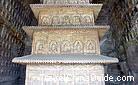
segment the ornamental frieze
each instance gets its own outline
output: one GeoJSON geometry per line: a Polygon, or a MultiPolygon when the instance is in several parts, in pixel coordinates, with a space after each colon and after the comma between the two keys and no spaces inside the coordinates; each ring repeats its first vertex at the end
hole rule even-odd
{"type": "Polygon", "coordinates": [[[99,53],[98,39],[96,39],[98,35],[96,31],[95,33],[94,31],[90,33],[86,31],[80,30],[81,31],[77,31],[67,30],[69,31],[61,30],[46,30],[48,31],[39,32],[35,32],[34,35],[38,35],[34,37],[33,45],[33,49],[32,53],[35,54],[61,54],[78,53],[92,53],[97,54],[95,53],[99,54],[100,52],[99,53]]]}
{"type": "Polygon", "coordinates": [[[76,8],[68,7],[64,7],[60,8],[58,7],[56,8],[52,8],[48,9],[50,8],[45,9],[45,11],[40,11],[38,16],[39,20],[39,25],[43,26],[44,25],[64,25],[66,26],[71,25],[69,26],[76,25],[94,25],[94,19],[95,15],[94,17],[94,11],[90,8],[85,7],[87,8],[80,8],[82,7],[76,8]]]}
{"type": "Polygon", "coordinates": [[[93,15],[42,15],[44,16],[40,16],[40,20],[39,24],[42,25],[94,25],[94,19],[93,15]]]}

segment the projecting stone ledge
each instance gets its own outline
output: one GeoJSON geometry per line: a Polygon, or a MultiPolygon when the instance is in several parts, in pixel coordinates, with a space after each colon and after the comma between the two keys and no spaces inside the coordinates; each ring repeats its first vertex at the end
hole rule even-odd
{"type": "Polygon", "coordinates": [[[61,63],[66,64],[70,64],[68,63],[73,64],[104,64],[113,63],[117,63],[118,61],[118,59],[117,58],[113,58],[101,55],[89,54],[57,54],[53,55],[55,54],[51,55],[42,55],[36,54],[38,55],[29,55],[21,57],[15,58],[13,60],[14,63],[28,64],[31,63],[29,64],[33,63],[31,64],[39,63],[43,64],[44,63],[49,63],[58,64],[56,63],[63,64],[61,63]]]}

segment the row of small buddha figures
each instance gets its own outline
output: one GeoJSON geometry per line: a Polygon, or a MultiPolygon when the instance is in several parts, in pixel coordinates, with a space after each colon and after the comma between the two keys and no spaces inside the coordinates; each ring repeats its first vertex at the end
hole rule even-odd
{"type": "Polygon", "coordinates": [[[95,41],[89,41],[84,44],[82,43],[84,42],[79,41],[75,41],[72,45],[70,42],[66,41],[65,41],[60,44],[59,43],[55,41],[51,41],[48,45],[48,48],[46,44],[46,47],[43,41],[41,42],[42,41],[38,42],[37,41],[35,48],[35,54],[41,53],[44,54],[48,54],[48,53],[52,54],[65,53],[97,53],[96,50],[97,50],[96,47],[97,49],[95,41]]]}
{"type": "Polygon", "coordinates": [[[89,4],[89,0],[43,0],[43,4],[89,4]]]}
{"type": "Polygon", "coordinates": [[[79,15],[74,15],[70,16],[72,15],[69,16],[65,15],[67,16],[58,15],[60,16],[54,15],[56,16],[41,16],[39,21],[40,23],[38,24],[43,25],[94,25],[94,17],[90,15],[81,16],[79,15]]]}

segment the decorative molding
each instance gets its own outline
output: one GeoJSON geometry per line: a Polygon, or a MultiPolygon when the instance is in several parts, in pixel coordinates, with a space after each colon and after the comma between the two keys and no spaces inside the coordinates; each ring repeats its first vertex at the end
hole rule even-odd
{"type": "Polygon", "coordinates": [[[43,65],[50,64],[57,64],[55,65],[62,64],[71,64],[69,65],[80,64],[84,65],[87,64],[104,64],[117,63],[118,61],[118,59],[117,58],[113,58],[101,55],[93,54],[55,54],[45,55],[38,54],[34,55],[29,55],[21,57],[15,58],[11,61],[15,63],[26,64],[32,64],[30,65],[37,64],[43,64],[41,65],[45,64],[43,65]]]}
{"type": "Polygon", "coordinates": [[[49,8],[53,7],[57,7],[61,8],[62,7],[93,7],[93,6],[97,7],[101,6],[102,8],[103,4],[30,4],[31,8],[40,8],[51,7],[49,8]]]}

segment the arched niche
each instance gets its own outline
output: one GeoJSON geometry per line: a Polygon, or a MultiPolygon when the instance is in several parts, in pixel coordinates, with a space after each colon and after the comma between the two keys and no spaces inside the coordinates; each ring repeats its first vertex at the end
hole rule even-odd
{"type": "Polygon", "coordinates": [[[71,53],[71,44],[68,40],[64,40],[63,42],[62,40],[61,47],[61,53],[71,53]]]}
{"type": "Polygon", "coordinates": [[[72,16],[72,24],[75,25],[80,25],[81,23],[81,21],[80,16],[72,16]]]}
{"type": "Polygon", "coordinates": [[[36,54],[41,54],[43,52],[44,48],[44,41],[42,40],[38,40],[36,43],[36,51],[35,49],[36,53],[35,51],[36,54]]]}
{"type": "Polygon", "coordinates": [[[71,24],[70,23],[70,16],[66,15],[62,17],[62,24],[67,25],[71,24]]]}
{"type": "Polygon", "coordinates": [[[74,42],[73,47],[73,52],[76,53],[83,53],[83,43],[80,41],[78,40],[74,42]]]}
{"type": "Polygon", "coordinates": [[[52,23],[51,18],[50,16],[42,16],[41,19],[42,20],[41,24],[44,25],[51,25],[51,21],[52,23]]]}
{"type": "Polygon", "coordinates": [[[84,16],[83,19],[84,21],[82,22],[86,25],[92,24],[91,21],[91,17],[89,16],[84,16]]]}
{"type": "Polygon", "coordinates": [[[60,17],[58,16],[53,16],[52,19],[52,25],[59,25],[60,23],[60,17]]]}
{"type": "Polygon", "coordinates": [[[86,47],[85,51],[86,49],[86,53],[96,53],[96,45],[95,41],[91,40],[88,40],[85,44],[85,49],[86,47]]]}
{"type": "Polygon", "coordinates": [[[49,44],[49,53],[51,54],[55,54],[59,53],[59,46],[57,42],[53,40],[53,42],[52,40],[49,44]]]}

